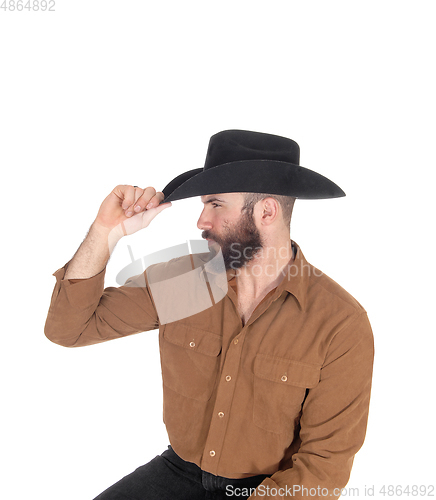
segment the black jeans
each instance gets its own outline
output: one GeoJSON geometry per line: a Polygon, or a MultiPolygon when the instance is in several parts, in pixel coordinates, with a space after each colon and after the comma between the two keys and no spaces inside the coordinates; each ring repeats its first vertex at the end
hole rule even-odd
{"type": "Polygon", "coordinates": [[[178,500],[229,499],[233,496],[236,500],[246,500],[250,495],[250,489],[257,487],[268,475],[260,475],[242,479],[230,479],[213,475],[201,470],[196,464],[182,460],[169,445],[167,450],[146,464],[140,467],[97,496],[94,500],[178,500]],[[241,493],[248,493],[246,496],[241,493]]]}

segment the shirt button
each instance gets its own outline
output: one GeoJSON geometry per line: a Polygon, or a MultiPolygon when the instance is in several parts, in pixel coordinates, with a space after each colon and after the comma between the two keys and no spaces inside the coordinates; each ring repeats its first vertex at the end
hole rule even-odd
{"type": "Polygon", "coordinates": [[[237,345],[239,340],[238,339],[234,339],[233,343],[236,345],[236,343],[237,345]]]}
{"type": "Polygon", "coordinates": [[[281,377],[281,381],[286,382],[287,381],[287,377],[288,376],[284,375],[281,377]]]}
{"type": "Polygon", "coordinates": [[[215,456],[215,452],[216,451],[212,450],[209,452],[211,457],[214,457],[215,456]]]}
{"type": "Polygon", "coordinates": [[[222,418],[224,417],[224,413],[223,412],[219,412],[218,415],[221,419],[222,418]]]}
{"type": "Polygon", "coordinates": [[[231,376],[229,375],[228,374],[225,378],[225,379],[227,382],[231,380],[231,376]]]}
{"type": "Polygon", "coordinates": [[[189,344],[191,348],[195,347],[195,342],[191,341],[193,342],[189,342],[191,343],[189,344]]]}

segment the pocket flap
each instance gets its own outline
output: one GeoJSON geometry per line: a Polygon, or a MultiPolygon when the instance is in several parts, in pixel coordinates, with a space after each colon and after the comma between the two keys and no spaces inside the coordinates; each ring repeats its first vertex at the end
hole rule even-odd
{"type": "Polygon", "coordinates": [[[211,356],[218,356],[221,351],[222,343],[222,339],[219,335],[181,323],[175,323],[166,326],[163,335],[165,340],[171,343],[192,351],[197,352],[211,356]]]}
{"type": "Polygon", "coordinates": [[[259,377],[264,379],[283,384],[306,388],[313,388],[318,384],[320,376],[320,366],[264,354],[258,354],[255,359],[254,366],[254,374],[259,377]]]}

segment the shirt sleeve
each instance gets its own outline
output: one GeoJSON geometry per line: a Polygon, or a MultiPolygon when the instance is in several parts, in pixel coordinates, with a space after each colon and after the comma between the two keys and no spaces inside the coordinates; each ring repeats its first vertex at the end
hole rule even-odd
{"type": "Polygon", "coordinates": [[[155,306],[147,286],[146,273],[129,278],[122,287],[104,287],[104,279],[106,268],[92,278],[77,280],[69,280],[64,277],[70,261],[54,273],[56,282],[52,295],[44,331],[47,338],[57,344],[67,347],[76,347],[94,344],[157,328],[160,326],[155,306]]]}
{"type": "Polygon", "coordinates": [[[372,330],[365,311],[353,319],[340,331],[334,337],[330,344],[321,372],[320,380],[317,386],[309,390],[303,406],[300,422],[299,446],[284,470],[280,470],[262,482],[249,500],[261,497],[278,499],[308,499],[337,498],[348,482],[354,457],[363,444],[366,432],[371,388],[374,347],[372,330]]]}

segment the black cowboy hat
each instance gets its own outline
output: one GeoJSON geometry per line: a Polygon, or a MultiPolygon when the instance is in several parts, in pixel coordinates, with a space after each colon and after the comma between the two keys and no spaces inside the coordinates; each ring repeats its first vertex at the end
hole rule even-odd
{"type": "Polygon", "coordinates": [[[188,171],[174,178],[162,191],[165,197],[162,203],[170,202],[195,196],[222,193],[242,192],[263,193],[291,196],[302,199],[316,199],[333,198],[345,196],[344,191],[326,177],[299,165],[299,145],[291,139],[269,134],[240,130],[226,130],[213,135],[210,140],[204,167],[188,171]]]}

